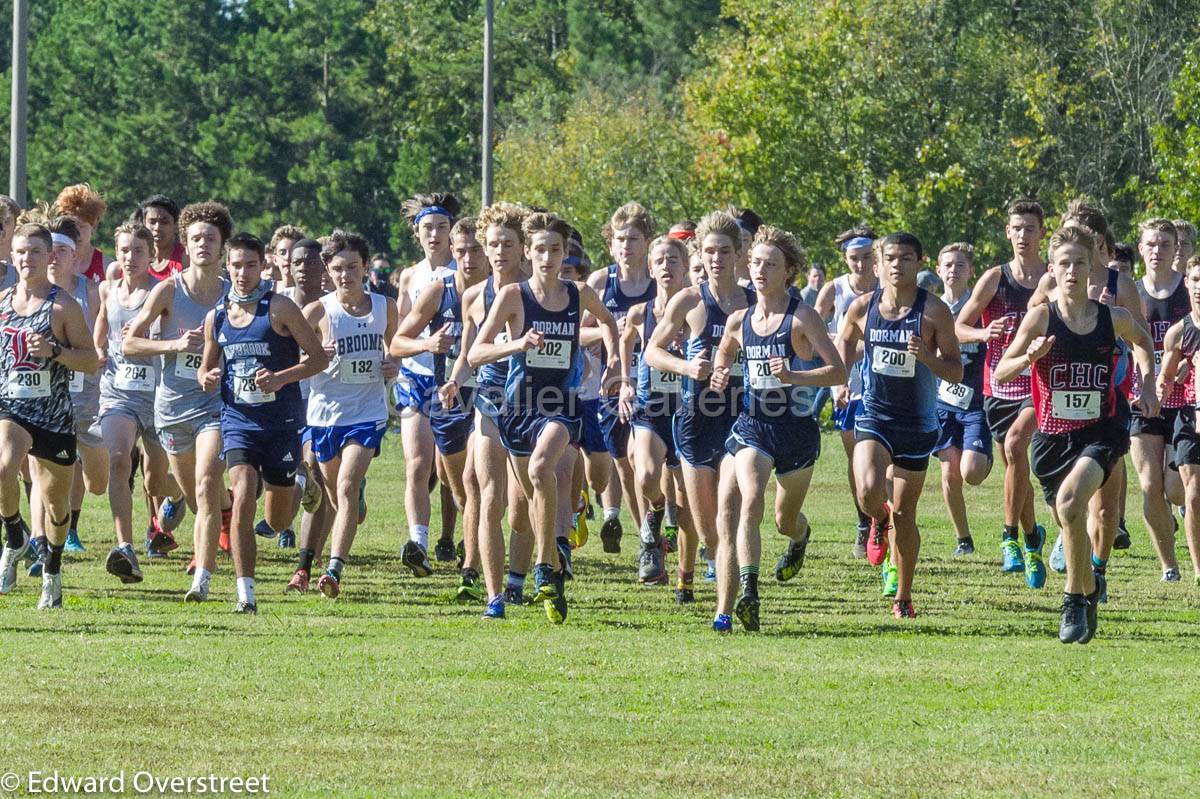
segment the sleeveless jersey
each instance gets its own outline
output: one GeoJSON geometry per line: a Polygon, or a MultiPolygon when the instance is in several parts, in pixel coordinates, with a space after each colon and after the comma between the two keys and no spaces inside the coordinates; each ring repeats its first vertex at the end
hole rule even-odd
{"type": "MultiPolygon", "coordinates": [[[[74,405],[83,414],[83,409],[90,407],[94,410],[97,399],[98,401],[100,373],[80,373],[69,371],[69,387],[74,405]]],[[[90,302],[88,290],[89,281],[82,278],[77,278],[75,288],[70,293],[80,306],[83,312],[86,323],[90,313],[90,302]]],[[[93,332],[89,326],[89,333],[93,332]]]]}
{"type": "Polygon", "coordinates": [[[88,267],[81,277],[92,282],[103,282],[106,278],[104,260],[104,255],[98,248],[94,248],[88,267]]]}
{"type": "Polygon", "coordinates": [[[277,372],[297,364],[300,359],[299,345],[293,337],[282,335],[275,331],[270,320],[270,305],[274,292],[268,290],[256,303],[252,320],[244,327],[236,327],[229,321],[226,301],[217,306],[212,330],[224,358],[221,385],[221,428],[259,431],[268,430],[298,430],[305,422],[298,383],[290,383],[274,392],[263,392],[255,383],[255,372],[261,368],[277,372]]]}
{"type": "Polygon", "coordinates": [[[564,310],[552,311],[543,308],[534,295],[528,281],[519,284],[524,313],[524,327],[518,332],[521,337],[530,329],[540,330],[545,336],[542,347],[512,356],[505,386],[506,397],[510,408],[522,412],[535,411],[547,416],[562,414],[575,415],[573,401],[582,376],[582,355],[579,340],[580,317],[581,313],[579,291],[574,283],[563,280],[569,297],[564,310]]]}
{"type": "Polygon", "coordinates": [[[1184,383],[1186,389],[1184,397],[1189,405],[1194,406],[1198,404],[1197,382],[1196,378],[1197,368],[1193,359],[1196,354],[1200,349],[1200,330],[1192,319],[1190,314],[1184,317],[1182,334],[1180,342],[1181,353],[1190,366],[1190,371],[1184,383]]]}
{"type": "Polygon", "coordinates": [[[798,371],[811,367],[812,362],[801,359],[793,347],[792,333],[796,309],[802,301],[793,295],[790,300],[781,322],[774,330],[766,334],[757,334],[752,323],[752,308],[746,312],[741,325],[742,347],[745,354],[747,381],[744,403],[746,414],[767,419],[779,419],[784,413],[788,417],[811,416],[815,408],[815,401],[818,389],[810,386],[797,386],[783,383],[770,371],[770,358],[783,358],[789,370],[798,371]]]}
{"type": "MultiPolygon", "coordinates": [[[[452,261],[446,267],[436,268],[429,267],[428,259],[424,259],[413,266],[409,269],[429,268],[430,272],[428,280],[415,284],[411,280],[407,290],[410,300],[414,306],[421,292],[426,286],[442,279],[456,270],[456,264],[452,261]]],[[[401,360],[402,368],[412,374],[432,377],[434,368],[434,357],[432,353],[424,352],[401,360]]],[[[426,337],[422,335],[417,338],[426,337]]]]}
{"type": "Polygon", "coordinates": [[[185,253],[184,246],[180,243],[176,243],[169,258],[167,260],[165,267],[161,272],[156,270],[152,264],[149,271],[152,277],[159,281],[167,279],[170,276],[183,270],[183,260],[185,253]]]}
{"type": "Polygon", "coordinates": [[[131,392],[145,392],[147,396],[152,398],[159,379],[158,359],[153,356],[127,357],[123,355],[123,340],[122,329],[136,317],[147,301],[150,291],[146,291],[141,300],[134,306],[127,308],[119,302],[119,287],[124,283],[122,279],[110,285],[104,309],[108,326],[108,355],[100,380],[100,394],[103,399],[113,399],[131,392]]]}
{"type": "Polygon", "coordinates": [[[370,293],[371,309],[366,316],[354,316],[347,311],[333,292],[320,298],[326,314],[331,340],[335,343],[336,352],[327,368],[311,378],[307,409],[307,425],[324,427],[374,423],[388,419],[389,412],[382,367],[386,349],[387,299],[384,295],[370,293]]]}
{"type": "MultiPolygon", "coordinates": [[[[1183,275],[1176,273],[1177,284],[1167,297],[1162,299],[1152,296],[1145,285],[1145,277],[1136,283],[1153,339],[1155,377],[1160,372],[1163,355],[1163,343],[1167,330],[1182,318],[1190,315],[1190,300],[1183,275]]],[[[1162,408],[1177,408],[1191,404],[1186,395],[1188,382],[1176,384],[1162,402],[1162,408]]],[[[1131,369],[1131,373],[1137,372],[1131,369]]]]}
{"type": "MultiPolygon", "coordinates": [[[[614,321],[618,322],[627,316],[630,309],[640,304],[655,298],[657,290],[657,283],[652,279],[648,286],[640,295],[632,296],[625,294],[620,287],[619,268],[617,264],[609,264],[608,271],[604,290],[601,298],[606,308],[613,315],[614,321]]],[[[642,344],[636,344],[634,351],[634,361],[632,365],[636,367],[638,354],[642,348],[642,344]]],[[[601,346],[601,361],[607,361],[607,355],[601,346]]]]}
{"type": "Polygon", "coordinates": [[[1039,431],[1049,434],[1060,434],[1079,430],[1116,415],[1115,367],[1119,355],[1109,307],[1093,300],[1087,300],[1097,308],[1096,324],[1092,331],[1082,335],[1073,332],[1061,318],[1057,303],[1050,304],[1046,337],[1054,336],[1055,340],[1049,352],[1033,365],[1032,393],[1039,431]]]}
{"type": "MultiPolygon", "coordinates": [[[[509,371],[510,359],[502,359],[492,363],[485,364],[478,369],[477,381],[480,386],[496,387],[504,385],[509,371]]],[[[483,289],[484,318],[489,315],[495,300],[497,291],[495,287],[494,276],[489,275],[483,289]]],[[[502,330],[496,335],[494,343],[503,343],[508,341],[508,335],[507,330],[502,330]]]]}
{"type": "MultiPolygon", "coordinates": [[[[644,352],[635,356],[637,361],[635,396],[639,407],[650,410],[655,413],[674,414],[680,404],[681,376],[670,372],[663,372],[650,366],[645,359],[644,352]]],[[[644,318],[641,335],[643,342],[648,342],[655,331],[658,322],[654,314],[655,299],[649,299],[644,306],[644,318]]]]}
{"type": "MultiPolygon", "coordinates": [[[[727,315],[710,291],[708,282],[699,284],[698,288],[705,311],[705,320],[703,329],[685,342],[684,357],[690,361],[703,352],[713,359],[724,333],[727,315]]],[[[698,381],[683,375],[681,382],[682,389],[681,404],[690,410],[696,409],[701,392],[709,386],[709,380],[698,381]]],[[[744,357],[739,356],[739,360],[732,367],[729,384],[726,391],[727,399],[733,401],[742,388],[744,372],[744,357]]],[[[756,294],[751,288],[739,286],[745,293],[748,307],[753,305],[756,300],[756,294]]]]}
{"type": "MultiPolygon", "coordinates": [[[[862,295],[851,287],[849,281],[849,275],[841,275],[834,279],[834,306],[832,314],[827,326],[830,337],[835,339],[842,327],[850,305],[862,295]]],[[[862,395],[862,363],[847,364],[849,396],[851,400],[860,399],[862,395]]]]}
{"type": "Polygon", "coordinates": [[[863,408],[868,415],[884,422],[895,421],[924,432],[937,429],[935,397],[935,377],[928,367],[907,351],[909,337],[920,334],[924,308],[928,295],[925,289],[917,288],[912,306],[907,314],[899,320],[885,319],[879,309],[883,289],[876,289],[869,303],[864,334],[863,381],[863,408]]]}
{"type": "Polygon", "coordinates": [[[12,299],[15,289],[6,290],[0,303],[0,412],[54,433],[71,434],[74,430],[74,415],[68,387],[70,370],[58,361],[32,355],[29,351],[26,336],[33,332],[53,340],[51,317],[53,305],[60,288],[53,285],[47,298],[34,312],[20,316],[13,308],[12,299]]]}
{"type": "MultiPolygon", "coordinates": [[[[985,348],[983,343],[960,343],[960,359],[963,366],[963,378],[961,382],[953,384],[941,380],[937,381],[937,400],[939,410],[955,412],[962,411],[974,411],[982,408],[983,400],[983,372],[985,348]]],[[[957,302],[949,305],[952,314],[956,319],[972,293],[968,290],[957,302]]]]}
{"type": "Polygon", "coordinates": [[[983,311],[981,317],[982,326],[986,327],[998,319],[1006,319],[1006,325],[1003,333],[998,339],[986,341],[986,357],[984,365],[984,396],[1007,400],[1024,400],[1031,395],[1031,376],[1026,371],[1009,384],[997,385],[994,380],[993,372],[1010,344],[1028,309],[1028,305],[1035,290],[1026,288],[1014,280],[1009,263],[1000,265],[1000,278],[993,298],[983,311]]]}
{"type": "MultiPolygon", "coordinates": [[[[277,293],[293,301],[303,312],[303,307],[296,298],[299,292],[298,287],[294,285],[277,290],[277,293]]],[[[309,395],[312,378],[307,378],[299,382],[300,390],[302,399],[306,402],[309,395]]]]}
{"type": "MultiPolygon", "coordinates": [[[[197,378],[197,372],[201,363],[202,352],[169,353],[159,357],[159,383],[155,399],[156,426],[160,428],[212,414],[220,409],[220,396],[201,391],[197,378]]],[[[175,340],[188,330],[202,328],[206,314],[216,306],[198,303],[188,291],[181,272],[171,276],[174,290],[170,312],[170,330],[159,330],[159,340],[175,340]]],[[[226,278],[221,278],[221,296],[228,292],[230,284],[226,278]]]]}
{"type": "Polygon", "coordinates": [[[447,375],[461,351],[461,344],[463,329],[463,322],[461,298],[455,284],[455,277],[452,273],[440,279],[443,287],[440,304],[434,316],[427,327],[426,336],[433,334],[444,326],[449,325],[449,333],[454,339],[449,351],[444,354],[433,354],[433,372],[436,383],[440,386],[447,380],[447,375]]]}

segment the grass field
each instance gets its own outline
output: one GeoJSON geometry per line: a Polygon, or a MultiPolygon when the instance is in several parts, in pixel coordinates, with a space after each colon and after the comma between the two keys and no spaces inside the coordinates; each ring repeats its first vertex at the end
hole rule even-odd
{"type": "MultiPolygon", "coordinates": [[[[1046,590],[1035,593],[998,567],[999,472],[968,495],[978,552],[968,560],[951,560],[952,535],[932,468],[920,519],[924,538],[914,597],[920,619],[893,621],[875,570],[848,556],[853,524],[840,444],[828,435],[807,506],[815,534],[803,572],[787,586],[763,580],[763,633],[718,637],[710,631],[712,588],[700,583],[698,604],[681,610],[667,588],[640,589],[634,581],[635,538],[628,518],[622,555],[602,555],[597,537],[577,554],[569,623],[554,628],[538,608],[510,609],[508,621],[484,624],[477,608],[451,604],[452,564],[439,564],[435,578],[419,581],[402,572],[397,554],[403,522],[401,453],[393,437],[370,476],[371,511],[337,601],[282,595],[295,552],[260,548],[258,617],[232,616],[232,568],[223,555],[209,605],[184,606],[183,548],[167,561],[143,561],[146,581],[124,588],[102,570],[109,532],[106,503],[89,500],[81,528],[89,552],[64,566],[66,608],[60,613],[36,613],[37,581],[26,578],[0,604],[0,658],[7,688],[0,699],[1,772],[59,769],[63,774],[267,775],[272,796],[572,796],[701,797],[894,796],[1195,796],[1200,788],[1200,692],[1196,688],[1199,590],[1190,583],[1163,585],[1139,520],[1133,520],[1134,548],[1114,558],[1098,636],[1089,646],[1061,646],[1056,639],[1062,578],[1052,573],[1046,590]]],[[[765,532],[764,571],[782,550],[782,537],[765,532]]]]}

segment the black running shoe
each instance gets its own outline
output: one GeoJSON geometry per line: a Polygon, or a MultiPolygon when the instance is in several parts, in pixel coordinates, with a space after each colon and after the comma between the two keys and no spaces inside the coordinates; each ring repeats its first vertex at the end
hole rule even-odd
{"type": "Polygon", "coordinates": [[[775,573],[776,580],[780,582],[786,582],[792,579],[801,569],[803,565],[807,545],[811,537],[811,526],[804,538],[798,541],[790,541],[786,551],[782,554],[777,562],[775,573]]]}
{"type": "Polygon", "coordinates": [[[1101,595],[1107,596],[1105,575],[1096,574],[1096,590],[1086,598],[1087,604],[1086,612],[1087,632],[1082,638],[1078,639],[1078,643],[1087,644],[1094,637],[1098,622],[1098,607],[1101,595]]]}
{"type": "Polygon", "coordinates": [[[1085,637],[1090,638],[1088,616],[1090,603],[1088,598],[1079,594],[1064,594],[1062,606],[1062,616],[1060,626],[1060,641],[1065,644],[1084,641],[1085,637]]]}
{"type": "Polygon", "coordinates": [[[695,600],[694,590],[690,588],[677,588],[675,591],[676,602],[681,605],[695,603],[696,599],[695,600]]]}
{"type": "Polygon", "coordinates": [[[435,559],[438,562],[453,562],[455,559],[455,549],[453,540],[439,539],[436,544],[434,549],[435,559]]]}
{"type": "Polygon", "coordinates": [[[418,543],[410,540],[405,543],[401,550],[401,559],[403,564],[411,570],[415,577],[427,577],[433,575],[433,569],[426,552],[418,543]]]}
{"type": "Polygon", "coordinates": [[[968,538],[958,540],[957,545],[953,553],[954,557],[959,557],[973,554],[975,550],[972,537],[966,537],[968,538]]]}
{"type": "Polygon", "coordinates": [[[1131,548],[1131,536],[1123,522],[1119,524],[1113,543],[1113,550],[1127,550],[1131,548]]]}
{"type": "Polygon", "coordinates": [[[735,605],[734,614],[747,632],[754,632],[759,631],[760,627],[759,617],[760,601],[757,596],[743,593],[738,599],[735,605]]]}
{"type": "Polygon", "coordinates": [[[623,529],[618,516],[604,521],[600,530],[600,535],[602,543],[602,548],[605,553],[614,554],[620,553],[620,540],[623,534],[623,529]]]}

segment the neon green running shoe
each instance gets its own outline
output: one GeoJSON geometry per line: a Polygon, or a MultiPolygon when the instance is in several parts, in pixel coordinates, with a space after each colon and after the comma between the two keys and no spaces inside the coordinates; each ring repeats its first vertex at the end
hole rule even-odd
{"type": "Polygon", "coordinates": [[[889,559],[888,560],[884,562],[881,573],[882,583],[882,595],[886,597],[895,597],[898,591],[898,571],[889,559]]]}

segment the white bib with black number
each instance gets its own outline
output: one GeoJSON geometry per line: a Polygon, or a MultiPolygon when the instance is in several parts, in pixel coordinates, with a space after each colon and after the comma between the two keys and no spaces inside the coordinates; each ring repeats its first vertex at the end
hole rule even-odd
{"type": "Polygon", "coordinates": [[[70,376],[69,385],[69,392],[73,394],[78,394],[83,392],[85,383],[84,378],[84,373],[72,370],[68,371],[70,376]]]}
{"type": "Polygon", "coordinates": [[[376,361],[372,358],[349,358],[340,360],[339,375],[340,382],[344,384],[369,384],[377,381],[376,361]]]}
{"type": "Polygon", "coordinates": [[[118,390],[125,391],[152,392],[155,388],[154,376],[149,366],[141,364],[127,363],[122,363],[114,379],[114,385],[118,390]]]}
{"type": "Polygon", "coordinates": [[[192,380],[196,380],[199,369],[201,365],[202,357],[200,353],[183,352],[176,355],[175,366],[175,375],[181,379],[192,380]]]}
{"type": "Polygon", "coordinates": [[[235,401],[240,404],[249,405],[260,405],[273,401],[275,397],[275,392],[263,392],[257,387],[255,374],[248,375],[237,375],[233,376],[235,401]]]}
{"type": "Polygon", "coordinates": [[[750,388],[758,390],[776,389],[782,388],[783,384],[778,377],[771,372],[769,361],[756,359],[748,362],[750,370],[750,388]]]}
{"type": "Polygon", "coordinates": [[[740,351],[739,352],[737,359],[730,367],[730,374],[734,377],[744,377],[745,371],[745,357],[744,352],[740,351]]]}
{"type": "Polygon", "coordinates": [[[7,397],[15,399],[30,399],[45,398],[50,396],[50,373],[48,369],[40,370],[23,370],[13,371],[9,373],[7,385],[7,397]]]}
{"type": "Polygon", "coordinates": [[[1156,377],[1160,374],[1164,352],[1161,350],[1156,350],[1154,353],[1154,373],[1156,377]]]}
{"type": "Polygon", "coordinates": [[[545,339],[540,347],[535,350],[531,350],[526,353],[526,362],[527,366],[544,369],[564,370],[570,368],[570,352],[571,342],[563,339],[545,339]]]}
{"type": "Polygon", "coordinates": [[[659,393],[678,393],[681,389],[681,376],[672,372],[665,372],[652,367],[650,368],[650,388],[652,392],[659,393]]]}
{"type": "Polygon", "coordinates": [[[882,376],[908,378],[915,377],[916,356],[907,350],[894,349],[877,346],[873,349],[872,364],[872,371],[882,376]]]}
{"type": "Polygon", "coordinates": [[[938,394],[938,400],[961,410],[966,410],[970,407],[974,394],[974,389],[964,384],[939,381],[938,394]]]}
{"type": "Polygon", "coordinates": [[[1078,391],[1056,390],[1052,392],[1052,415],[1056,418],[1066,420],[1094,420],[1100,418],[1100,399],[1101,395],[1099,391],[1078,391]]]}

